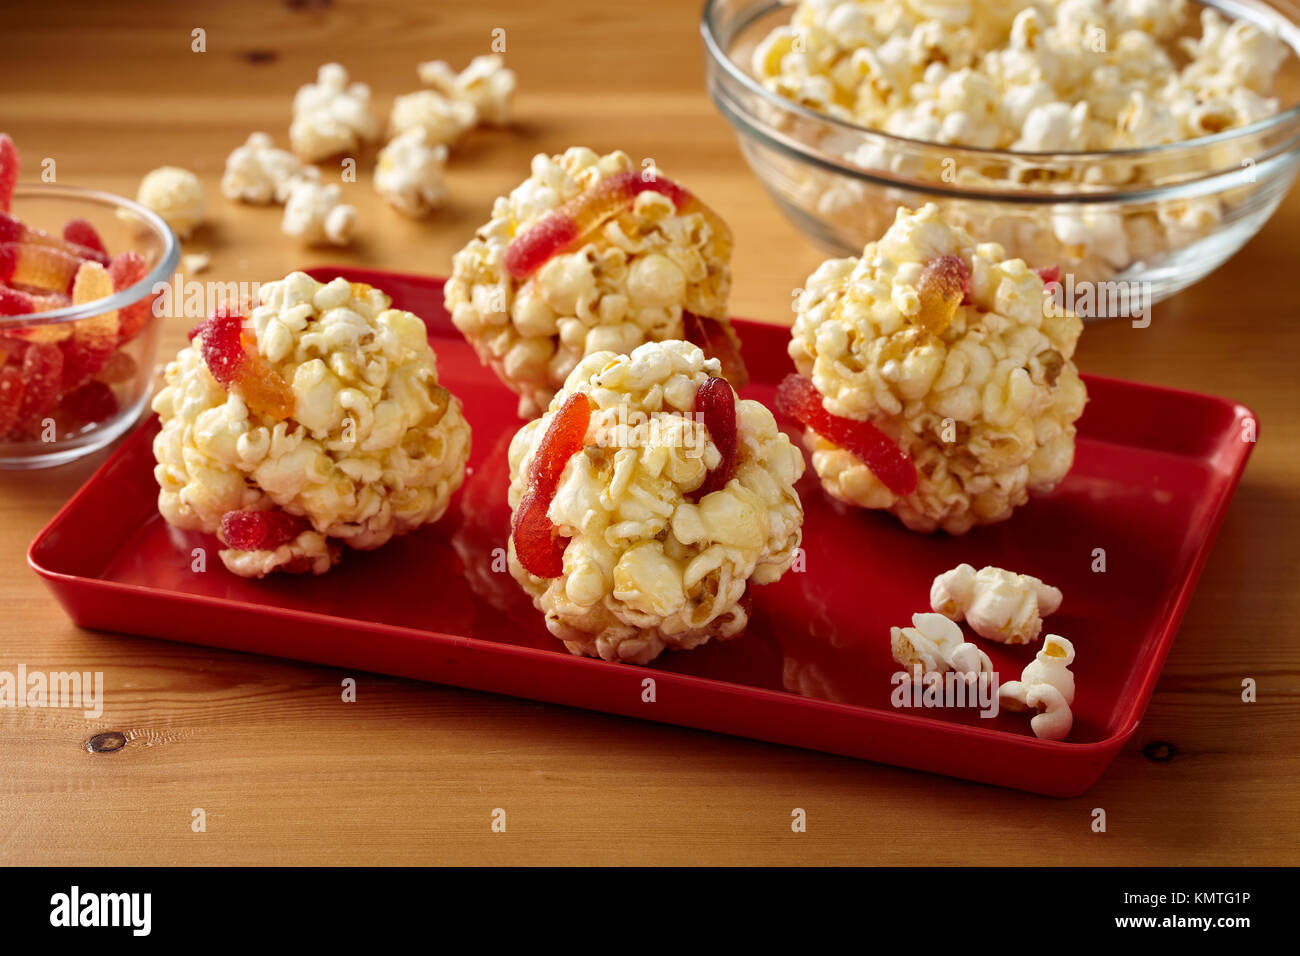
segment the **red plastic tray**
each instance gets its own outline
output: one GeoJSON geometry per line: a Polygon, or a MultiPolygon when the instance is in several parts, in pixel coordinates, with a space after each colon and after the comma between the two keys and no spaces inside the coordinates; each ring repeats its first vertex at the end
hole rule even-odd
{"type": "MultiPolygon", "coordinates": [[[[381,287],[402,307],[427,317],[443,381],[463,401],[473,429],[471,472],[444,520],[371,553],[350,553],[328,576],[243,580],[224,571],[214,537],[173,531],[157,515],[151,444],[157,420],[143,424],[36,537],[28,558],[77,625],[373,671],[679,724],[931,771],[1052,795],[1076,795],[1091,786],[1137,727],[1251,448],[1242,431],[1250,410],[1227,400],[1088,376],[1090,402],[1081,423],[1075,467],[1056,492],[1021,509],[1007,522],[956,538],[908,533],[891,516],[842,508],[824,495],[809,471],[798,487],[805,506],[806,570],[754,591],[754,615],[746,635],[689,652],[667,653],[648,669],[573,657],[553,638],[508,572],[494,571],[493,550],[504,547],[508,531],[506,447],[517,426],[514,397],[483,369],[442,308],[441,281],[344,267],[311,270],[320,278],[340,274],[381,287]],[[889,628],[926,609],[931,578],[959,563],[992,564],[1039,576],[1064,590],[1064,604],[1047,628],[1072,640],[1077,650],[1075,724],[1068,742],[1034,739],[1023,714],[981,718],[975,710],[899,710],[891,706],[889,628]],[[191,571],[191,549],[208,548],[207,571],[191,571]],[[654,703],[642,701],[647,676],[657,681],[654,703]],[[1105,573],[1092,570],[1097,548],[1105,551],[1105,573]]],[[[753,382],[744,395],[770,404],[775,384],[789,369],[784,328],[739,321],[753,382]]],[[[1015,679],[1035,650],[982,643],[1005,680],[1015,679]]]]}

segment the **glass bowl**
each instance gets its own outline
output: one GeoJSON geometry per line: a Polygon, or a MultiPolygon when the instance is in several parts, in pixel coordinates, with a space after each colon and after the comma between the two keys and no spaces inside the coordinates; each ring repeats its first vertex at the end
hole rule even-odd
{"type": "Polygon", "coordinates": [[[937,202],[948,221],[964,227],[979,241],[995,241],[1034,267],[1060,266],[1064,283],[1095,283],[1091,318],[1124,313],[1134,294],[1149,305],[1203,278],[1239,250],[1273,214],[1300,170],[1300,31],[1280,0],[1215,0],[1204,5],[1275,31],[1290,50],[1276,80],[1282,111],[1254,124],[1182,142],[1122,151],[1045,153],[969,148],[905,138],[833,118],[762,87],[750,68],[753,50],[772,28],[789,22],[793,7],[778,0],[708,0],[702,21],[710,98],[733,127],[747,162],[789,220],[818,245],[837,256],[856,255],[889,227],[898,208],[937,202]]]}
{"type": "Polygon", "coordinates": [[[59,237],[64,223],[75,217],[87,219],[97,230],[110,256],[133,249],[144,258],[148,271],[142,280],[106,298],[81,305],[30,314],[0,317],[0,369],[23,375],[26,352],[32,348],[60,349],[59,363],[74,347],[76,323],[133,306],[145,322],[130,340],[120,343],[83,387],[51,385],[49,396],[37,407],[29,407],[28,422],[0,436],[0,469],[31,469],[66,463],[106,446],[133,425],[149,400],[162,323],[155,314],[156,288],[169,282],[178,264],[180,250],[175,235],[160,217],[131,200],[103,192],[74,187],[22,183],[14,190],[11,213],[26,225],[59,237]]]}

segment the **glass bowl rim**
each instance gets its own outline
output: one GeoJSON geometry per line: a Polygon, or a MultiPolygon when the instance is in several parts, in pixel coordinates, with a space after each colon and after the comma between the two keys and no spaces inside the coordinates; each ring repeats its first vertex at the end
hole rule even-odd
{"type": "Polygon", "coordinates": [[[162,238],[163,248],[158,261],[148,274],[138,282],[107,297],[83,304],[42,312],[0,317],[0,331],[11,329],[76,321],[96,316],[134,304],[149,294],[157,283],[169,281],[180,263],[180,244],[173,231],[158,214],[131,199],[104,191],[83,187],[52,184],[18,183],[13,192],[14,198],[56,198],[75,201],[88,199],[121,210],[126,210],[148,224],[162,238]]]}
{"type": "MultiPolygon", "coordinates": [[[[942,149],[948,152],[958,151],[991,160],[1014,162],[1055,160],[1060,162],[1083,163],[1119,159],[1133,160],[1183,151],[1194,154],[1294,123],[1300,126],[1300,102],[1254,123],[1208,135],[1174,142],[1117,150],[1063,151],[1038,152],[964,146],[901,136],[838,118],[805,106],[769,90],[742,68],[722,46],[717,24],[717,10],[725,0],[706,0],[702,13],[700,29],[708,58],[747,90],[774,107],[812,120],[829,124],[848,133],[878,137],[914,149],[942,149]]],[[[1300,24],[1280,8],[1284,0],[1266,3],[1261,0],[1195,0],[1196,4],[1227,14],[1242,10],[1265,11],[1278,28],[1277,35],[1296,57],[1300,59],[1300,24]]],[[[753,5],[755,9],[739,27],[743,30],[778,7],[791,6],[793,0],[767,0],[753,5]]],[[[1247,19],[1259,26],[1259,18],[1236,16],[1232,19],[1247,19]]],[[[1037,197],[1078,195],[1037,193],[1037,197]]],[[[854,167],[843,167],[840,171],[853,173],[854,167]]],[[[746,125],[756,128],[747,116],[746,125]]],[[[803,144],[816,153],[815,147],[803,144]]]]}

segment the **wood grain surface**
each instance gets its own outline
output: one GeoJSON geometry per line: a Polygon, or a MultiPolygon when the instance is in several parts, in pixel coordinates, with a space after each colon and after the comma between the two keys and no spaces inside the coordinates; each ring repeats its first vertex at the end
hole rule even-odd
{"type": "MultiPolygon", "coordinates": [[[[762,743],[361,673],[357,704],[340,702],[341,671],[79,629],[70,624],[24,561],[28,542],[105,456],[40,473],[0,473],[0,668],[103,670],[109,694],[101,720],[64,710],[0,710],[0,862],[12,864],[766,863],[1245,864],[1300,862],[1300,672],[1296,638],[1300,607],[1300,510],[1297,506],[1300,193],[1293,193],[1258,237],[1215,275],[1157,308],[1147,330],[1116,322],[1089,325],[1077,356],[1083,370],[1229,396],[1257,410],[1263,431],[1141,727],[1098,785],[1080,799],[1054,800],[762,743]],[[118,753],[90,754],[86,739],[111,729],[129,738],[118,753]],[[1240,702],[1241,678],[1258,680],[1258,703],[1240,702]],[[791,832],[792,808],[807,810],[807,833],[791,832]],[[495,807],[508,809],[507,833],[491,832],[495,807]],[[205,808],[207,832],[191,832],[191,810],[205,808]],[[1089,829],[1096,807],[1108,811],[1107,833],[1089,829]]],[[[57,157],[59,180],[133,195],[141,174],[165,162],[195,169],[209,191],[210,221],[186,248],[212,253],[211,280],[267,280],[304,265],[336,260],[440,275],[498,196],[524,177],[531,154],[582,144],[652,158],[709,200],[737,233],[733,312],[788,323],[790,295],[821,259],[761,191],[705,93],[697,0],[613,5],[589,1],[77,3],[56,1],[7,7],[0,35],[0,123],[30,156],[57,157]],[[385,116],[394,95],[416,89],[415,63],[437,57],[459,64],[487,49],[493,28],[506,29],[508,61],[520,77],[515,126],[471,134],[451,159],[451,206],[426,223],[406,220],[379,202],[369,184],[373,150],[362,155],[360,183],[347,189],[360,214],[359,240],[351,252],[303,251],[278,232],[278,208],[241,207],[221,199],[217,184],[226,154],[258,128],[286,142],[292,93],[324,62],[337,59],[374,88],[377,110],[385,116]],[[206,30],[207,52],[191,52],[193,28],[206,30]]],[[[165,352],[182,342],[184,319],[167,329],[165,352]]]]}

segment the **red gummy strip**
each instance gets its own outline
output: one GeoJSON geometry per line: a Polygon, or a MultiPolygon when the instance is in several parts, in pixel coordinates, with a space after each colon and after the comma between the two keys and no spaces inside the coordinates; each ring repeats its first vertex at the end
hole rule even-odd
{"type": "Polygon", "coordinates": [[[199,326],[197,332],[202,355],[213,377],[227,390],[237,382],[240,369],[246,358],[241,339],[243,318],[237,311],[214,315],[199,326]]]}
{"type": "Polygon", "coordinates": [[[311,524],[306,518],[277,509],[268,511],[256,511],[248,510],[227,512],[222,518],[218,534],[221,541],[229,547],[241,551],[273,550],[290,542],[300,534],[312,528],[311,524]]]}
{"type": "Polygon", "coordinates": [[[63,353],[57,345],[46,343],[31,343],[23,354],[22,375],[25,385],[16,426],[25,431],[33,431],[46,416],[53,410],[59,399],[62,382],[63,353]]]}
{"type": "Polygon", "coordinates": [[[959,289],[964,294],[969,292],[971,277],[969,268],[961,257],[949,254],[929,260],[922,270],[920,284],[934,283],[936,289],[946,298],[955,298],[959,289]]]}
{"type": "Polygon", "coordinates": [[[970,302],[971,273],[964,260],[955,255],[946,255],[930,259],[923,268],[917,286],[920,302],[920,310],[915,321],[934,335],[941,334],[951,322],[959,305],[970,302]]]}
{"type": "Polygon", "coordinates": [[[138,370],[137,362],[126,352],[118,350],[112,353],[102,369],[95,374],[95,379],[108,384],[121,384],[134,379],[138,370]]]}
{"type": "Polygon", "coordinates": [[[119,406],[116,396],[108,385],[100,381],[90,381],[64,396],[59,406],[61,418],[72,428],[77,428],[107,420],[118,412],[119,406]]]}
{"type": "MultiPolygon", "coordinates": [[[[0,315],[10,316],[32,314],[67,307],[71,304],[70,297],[61,293],[44,293],[36,294],[0,285],[0,315]]],[[[11,334],[20,334],[23,330],[16,330],[11,334]]]]}
{"type": "Polygon", "coordinates": [[[683,309],[682,315],[685,339],[703,349],[707,357],[719,359],[723,376],[737,390],[744,388],[749,382],[748,371],[741,355],[739,337],[731,327],[718,319],[699,315],[683,309]]]}
{"type": "Polygon", "coordinates": [[[84,218],[75,218],[66,222],[61,233],[65,240],[75,245],[97,252],[107,261],[107,251],[102,239],[92,224],[84,218]]]}
{"type": "MultiPolygon", "coordinates": [[[[133,250],[128,250],[113,258],[108,267],[108,273],[113,282],[114,291],[119,292],[141,281],[147,274],[148,266],[141,255],[133,250]]],[[[151,294],[137,302],[122,308],[119,312],[119,345],[131,341],[148,323],[152,315],[152,308],[155,297],[151,294]]]]}
{"type": "Polygon", "coordinates": [[[658,177],[645,179],[640,171],[628,171],[607,177],[590,188],[543,215],[536,223],[515,237],[507,248],[504,260],[507,269],[514,278],[524,280],[551,258],[624,208],[629,208],[640,193],[650,191],[657,192],[670,198],[679,211],[695,197],[672,181],[658,177]]]}
{"type": "Polygon", "coordinates": [[[0,280],[48,291],[65,292],[70,290],[78,268],[85,259],[62,251],[53,247],[31,242],[0,243],[0,280]]]}
{"type": "Polygon", "coordinates": [[[291,388],[275,370],[258,355],[248,350],[243,332],[243,316],[236,310],[221,308],[197,330],[201,353],[213,377],[228,391],[235,391],[253,412],[284,420],[293,414],[295,399],[291,388]]]}
{"type": "Polygon", "coordinates": [[[574,393],[568,397],[553,417],[530,464],[527,491],[515,513],[512,523],[512,532],[517,556],[524,568],[537,577],[554,578],[563,574],[563,556],[568,539],[559,536],[546,514],[567,462],[583,448],[591,416],[590,402],[584,393],[574,393]]]}
{"type": "Polygon", "coordinates": [[[31,295],[0,285],[0,315],[8,316],[25,315],[35,311],[31,295]]]}
{"type": "Polygon", "coordinates": [[[60,343],[63,354],[62,387],[66,391],[75,389],[86,383],[104,369],[116,349],[117,337],[115,332],[106,333],[95,328],[88,334],[76,334],[60,343]]]}
{"type": "Polygon", "coordinates": [[[108,264],[109,258],[104,252],[47,233],[29,226],[9,213],[0,212],[0,242],[27,244],[52,248],[78,259],[90,259],[104,265],[108,264]]]}
{"type": "Polygon", "coordinates": [[[865,464],[880,481],[896,495],[908,495],[917,488],[917,475],[913,462],[901,449],[873,424],[832,415],[823,408],[821,396],[810,381],[797,374],[790,374],[781,382],[776,394],[776,406],[784,414],[800,421],[827,440],[849,451],[865,464]]]}
{"type": "Polygon", "coordinates": [[[734,393],[731,386],[724,378],[709,377],[697,390],[694,405],[695,412],[701,415],[711,440],[722,456],[718,466],[708,472],[701,486],[687,495],[688,501],[698,501],[706,495],[724,488],[734,475],[738,446],[734,393]]]}
{"type": "Polygon", "coordinates": [[[1055,283],[1059,283],[1061,279],[1061,270],[1059,265],[1055,265],[1048,267],[1042,267],[1034,270],[1041,279],[1045,285],[1055,283]]]}
{"type": "Polygon", "coordinates": [[[507,270],[517,279],[527,278],[553,256],[579,238],[578,223],[553,211],[543,216],[540,220],[508,245],[504,260],[507,270]]]}
{"type": "Polygon", "coordinates": [[[529,573],[541,578],[554,578],[563,574],[563,556],[569,540],[557,534],[554,526],[546,514],[550,502],[535,492],[528,492],[521,501],[512,528],[517,557],[529,573]]]}
{"type": "Polygon", "coordinates": [[[11,205],[12,194],[18,178],[20,163],[17,149],[12,139],[6,134],[0,132],[0,211],[8,212],[11,205]]]}
{"type": "Polygon", "coordinates": [[[21,371],[15,366],[0,368],[0,439],[14,427],[18,419],[25,387],[21,371]]]}

